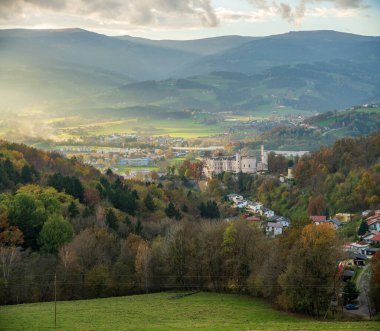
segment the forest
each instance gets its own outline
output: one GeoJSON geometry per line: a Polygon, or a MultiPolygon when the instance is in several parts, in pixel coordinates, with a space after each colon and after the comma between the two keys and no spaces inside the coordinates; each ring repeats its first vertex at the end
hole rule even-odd
{"type": "MultiPolygon", "coordinates": [[[[282,309],[320,316],[328,309],[331,298],[338,293],[340,284],[336,261],[345,258],[341,248],[344,240],[328,225],[314,226],[308,220],[308,214],[332,215],[337,212],[358,212],[368,209],[380,208],[380,133],[368,137],[338,140],[331,148],[322,148],[317,152],[289,162],[282,157],[270,155],[270,174],[262,177],[225,174],[209,180],[204,190],[200,190],[196,184],[200,178],[199,164],[186,161],[181,166],[169,168],[167,175],[149,183],[123,179],[109,171],[105,175],[73,159],[66,159],[55,153],[47,153],[24,145],[12,144],[4,141],[0,143],[0,298],[2,305],[53,300],[54,277],[56,273],[59,300],[93,298],[162,291],[174,289],[189,289],[241,293],[265,298],[282,309]],[[240,193],[260,201],[280,214],[290,217],[293,225],[277,238],[267,238],[261,229],[250,222],[238,221],[229,222],[224,219],[234,213],[224,196],[232,192],[240,193]],[[281,183],[275,175],[292,165],[295,176],[293,183],[281,183]]],[[[379,290],[379,268],[374,268],[372,294],[379,290]]]]}

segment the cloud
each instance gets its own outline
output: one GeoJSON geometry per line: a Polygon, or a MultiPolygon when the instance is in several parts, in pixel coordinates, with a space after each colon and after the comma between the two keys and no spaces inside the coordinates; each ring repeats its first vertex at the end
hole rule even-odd
{"type": "Polygon", "coordinates": [[[260,10],[275,13],[291,23],[296,24],[300,24],[303,18],[319,8],[311,7],[317,4],[329,4],[332,6],[332,10],[336,9],[343,10],[343,12],[354,9],[365,8],[364,0],[299,0],[297,4],[293,5],[275,0],[246,0],[252,4],[260,10]]]}
{"type": "Polygon", "coordinates": [[[273,11],[264,10],[248,11],[242,11],[230,10],[222,7],[216,8],[216,14],[219,20],[223,22],[242,22],[240,21],[249,22],[260,22],[268,20],[274,18],[277,14],[273,11]]]}
{"type": "Polygon", "coordinates": [[[184,24],[199,25],[211,27],[219,25],[219,21],[211,4],[211,0],[0,0],[0,19],[4,21],[17,18],[30,17],[34,15],[47,14],[51,14],[70,15],[75,17],[79,16],[104,22],[120,23],[141,26],[155,26],[169,24],[179,24],[174,21],[184,24]]]}

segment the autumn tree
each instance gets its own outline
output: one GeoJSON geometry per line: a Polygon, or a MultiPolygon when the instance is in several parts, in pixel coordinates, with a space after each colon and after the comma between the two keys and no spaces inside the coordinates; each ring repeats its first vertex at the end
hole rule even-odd
{"type": "Polygon", "coordinates": [[[377,252],[373,257],[371,260],[371,268],[372,272],[370,284],[370,296],[376,310],[376,312],[380,312],[380,252],[377,252]]]}
{"type": "Polygon", "coordinates": [[[335,278],[337,270],[337,262],[340,255],[340,245],[333,228],[328,224],[317,225],[311,224],[304,227],[300,236],[289,253],[286,271],[279,277],[279,283],[282,289],[282,293],[279,297],[279,302],[282,307],[286,309],[316,315],[318,316],[328,308],[332,295],[334,294],[335,278]]]}
{"type": "Polygon", "coordinates": [[[307,211],[309,216],[312,215],[326,215],[326,203],[324,198],[323,195],[316,195],[318,196],[313,196],[309,198],[308,210],[307,211]]]}
{"type": "Polygon", "coordinates": [[[148,243],[144,241],[139,244],[138,249],[136,254],[135,263],[136,276],[141,287],[147,294],[149,290],[150,269],[151,251],[148,243]]]}

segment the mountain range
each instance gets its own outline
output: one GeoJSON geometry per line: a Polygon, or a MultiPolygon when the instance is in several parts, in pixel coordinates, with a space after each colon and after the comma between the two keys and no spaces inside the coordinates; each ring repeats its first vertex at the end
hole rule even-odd
{"type": "Polygon", "coordinates": [[[380,100],[380,37],[369,37],[331,31],[304,31],[257,38],[253,37],[229,36],[186,41],[152,40],[127,36],[111,37],[79,29],[47,30],[0,30],[0,96],[4,110],[33,106],[60,107],[77,110],[84,107],[108,108],[149,107],[167,108],[178,110],[186,108],[200,108],[211,111],[219,110],[250,111],[262,107],[284,106],[302,110],[325,111],[367,102],[374,102],[380,100]]]}

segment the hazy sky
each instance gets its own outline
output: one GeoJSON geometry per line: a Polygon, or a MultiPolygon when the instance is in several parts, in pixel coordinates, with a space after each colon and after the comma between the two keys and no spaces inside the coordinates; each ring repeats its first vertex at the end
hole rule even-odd
{"type": "Polygon", "coordinates": [[[380,35],[380,0],[0,0],[0,28],[62,28],[77,27],[110,35],[120,35],[125,34],[156,39],[190,39],[233,34],[258,36],[282,33],[292,30],[311,30],[326,29],[368,35],[380,35]]]}

